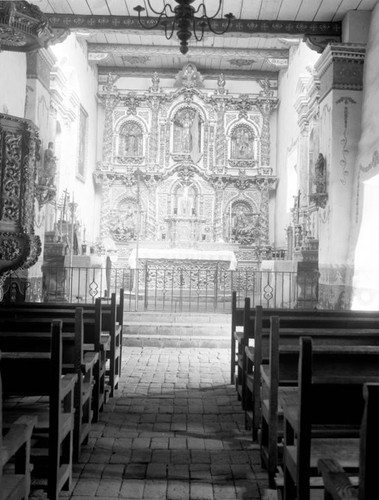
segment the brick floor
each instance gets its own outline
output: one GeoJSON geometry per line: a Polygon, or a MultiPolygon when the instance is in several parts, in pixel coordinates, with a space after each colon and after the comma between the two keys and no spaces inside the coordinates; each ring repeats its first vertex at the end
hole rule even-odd
{"type": "Polygon", "coordinates": [[[75,465],[72,491],[62,493],[62,498],[73,500],[101,499],[150,500],[166,499],[173,500],[264,500],[267,486],[267,475],[260,465],[258,445],[252,443],[250,435],[244,428],[244,416],[234,388],[229,384],[230,370],[230,354],[228,349],[136,347],[124,347],[123,356],[122,377],[114,398],[108,402],[100,417],[100,422],[93,426],[88,444],[83,449],[79,463],[75,465]]]}

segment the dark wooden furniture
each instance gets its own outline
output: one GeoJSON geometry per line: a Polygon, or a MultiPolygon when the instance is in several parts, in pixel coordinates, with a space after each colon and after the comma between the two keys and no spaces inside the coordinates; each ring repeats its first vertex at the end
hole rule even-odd
{"type": "MultiPolygon", "coordinates": [[[[329,338],[339,336],[343,338],[347,336],[351,337],[349,343],[359,330],[362,335],[367,335],[374,340],[379,332],[379,320],[378,313],[346,311],[341,312],[329,311],[276,310],[276,314],[272,314],[270,310],[264,310],[258,305],[253,319],[246,322],[250,328],[249,334],[244,333],[240,344],[240,348],[244,347],[244,355],[239,354],[238,359],[242,358],[242,379],[241,384],[242,406],[246,413],[246,428],[252,427],[253,439],[257,439],[261,420],[260,413],[260,365],[268,362],[269,346],[270,316],[278,316],[280,320],[281,337],[288,336],[288,341],[295,345],[298,343],[298,338],[303,335],[316,335],[320,338],[320,342],[324,341],[330,344],[329,338]]],[[[360,342],[359,338],[356,342],[360,342]]]]}
{"type": "Polygon", "coordinates": [[[112,294],[110,299],[97,298],[94,303],[89,304],[67,303],[20,303],[14,304],[0,303],[0,318],[13,317],[32,320],[34,316],[42,317],[43,316],[49,320],[58,319],[66,315],[70,315],[79,305],[83,310],[84,346],[85,350],[97,352],[99,357],[99,365],[95,367],[94,408],[94,421],[96,422],[108,395],[113,396],[121,374],[122,348],[122,331],[124,308],[124,290],[120,288],[118,304],[116,294],[112,294]]]}
{"type": "MultiPolygon", "coordinates": [[[[68,311],[60,311],[59,316],[62,322],[62,367],[63,373],[74,373],[77,377],[74,394],[75,419],[74,434],[74,451],[73,460],[78,461],[82,445],[87,443],[93,419],[93,389],[95,385],[94,371],[99,368],[99,352],[84,351],[84,332],[83,309],[78,307],[68,311]]],[[[20,315],[10,320],[0,320],[0,349],[9,352],[18,351],[20,347],[29,351],[49,352],[51,342],[50,335],[50,318],[56,316],[52,314],[46,316],[37,312],[26,320],[20,315]]]]}
{"type": "MultiPolygon", "coordinates": [[[[8,427],[3,425],[2,418],[3,413],[2,408],[2,381],[0,375],[0,432],[0,463],[0,500],[26,500],[29,498],[31,481],[31,469],[30,458],[31,440],[32,432],[37,420],[34,416],[23,416],[16,420],[13,424],[8,427]]],[[[0,354],[0,364],[1,362],[1,352],[0,354]]]]}
{"type": "Polygon", "coordinates": [[[378,452],[379,440],[379,429],[378,425],[379,417],[379,384],[365,384],[363,391],[365,402],[365,408],[361,426],[360,443],[359,470],[359,477],[358,486],[355,486],[347,473],[341,466],[338,460],[326,458],[320,459],[318,463],[318,468],[323,478],[325,493],[325,500],[351,500],[355,498],[361,500],[377,500],[378,496],[377,475],[378,452]]]}
{"type": "Polygon", "coordinates": [[[379,383],[379,348],[371,346],[313,346],[311,337],[302,337],[300,343],[298,403],[291,399],[283,399],[284,429],[283,472],[284,478],[284,500],[310,500],[310,488],[323,486],[322,480],[318,474],[317,467],[319,459],[327,457],[340,460],[341,466],[352,472],[357,472],[359,467],[359,432],[364,410],[364,402],[362,391],[364,383],[379,383]]]}
{"type": "Polygon", "coordinates": [[[72,478],[72,470],[74,419],[74,390],[77,379],[76,374],[69,374],[63,375],[62,358],[62,322],[53,320],[51,328],[51,348],[49,352],[39,352],[34,349],[28,351],[24,345],[20,345],[18,351],[2,353],[1,368],[3,379],[3,394],[4,398],[3,415],[6,424],[14,422],[20,415],[31,415],[38,418],[32,436],[31,459],[33,466],[33,479],[42,478],[47,484],[47,495],[50,500],[57,500],[60,490],[70,490],[72,478]]]}
{"type": "Polygon", "coordinates": [[[379,346],[379,331],[375,329],[328,329],[324,328],[314,329],[280,329],[280,319],[275,315],[271,319],[271,325],[268,345],[266,345],[266,336],[262,335],[262,350],[264,362],[260,365],[261,387],[257,397],[261,412],[260,429],[260,442],[262,461],[268,470],[270,484],[273,488],[277,464],[281,464],[281,443],[283,436],[283,415],[280,403],[283,396],[297,398],[299,347],[299,338],[304,335],[311,336],[313,344],[317,346],[351,346],[355,345],[370,346],[379,346]]]}

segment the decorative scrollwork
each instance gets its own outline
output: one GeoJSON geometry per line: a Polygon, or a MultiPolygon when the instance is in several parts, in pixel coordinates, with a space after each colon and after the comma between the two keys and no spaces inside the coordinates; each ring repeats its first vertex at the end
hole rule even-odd
{"type": "Polygon", "coordinates": [[[18,241],[10,238],[0,241],[0,260],[5,261],[9,261],[18,259],[18,258],[21,254],[22,250],[18,241]]]}

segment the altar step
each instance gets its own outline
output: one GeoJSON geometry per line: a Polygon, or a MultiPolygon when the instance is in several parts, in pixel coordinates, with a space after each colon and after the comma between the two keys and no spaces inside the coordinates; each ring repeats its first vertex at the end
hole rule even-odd
{"type": "Polygon", "coordinates": [[[178,313],[126,312],[124,316],[123,335],[123,345],[145,347],[151,346],[160,347],[181,347],[230,348],[230,314],[222,314],[194,313],[190,314],[178,313]]]}

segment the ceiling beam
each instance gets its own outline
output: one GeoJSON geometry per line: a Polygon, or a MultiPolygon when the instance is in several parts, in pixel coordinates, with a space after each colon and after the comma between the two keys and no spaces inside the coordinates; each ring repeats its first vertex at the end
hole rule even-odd
{"type": "MultiPolygon", "coordinates": [[[[98,66],[98,76],[107,75],[111,73],[118,76],[126,76],[139,78],[140,77],[152,77],[153,73],[157,71],[159,78],[175,78],[182,67],[176,69],[174,68],[144,68],[134,67],[130,68],[106,66],[98,66]]],[[[267,78],[272,81],[278,80],[278,71],[266,71],[250,70],[246,71],[242,70],[212,70],[198,67],[197,69],[205,79],[218,79],[221,72],[225,76],[226,80],[254,80],[258,79],[261,80],[267,78]]]]}
{"type": "MultiPolygon", "coordinates": [[[[284,35],[302,35],[341,37],[342,27],[341,22],[324,22],[302,21],[278,20],[232,20],[227,33],[249,34],[284,35]]],[[[138,17],[134,16],[113,16],[91,15],[59,14],[46,14],[52,28],[62,28],[74,30],[79,30],[86,29],[108,31],[106,30],[127,31],[134,30],[143,31],[147,31],[138,23],[138,17]]],[[[226,28],[226,21],[222,19],[214,19],[212,25],[217,32],[226,28]]],[[[144,17],[144,21],[146,25],[154,25],[157,18],[151,17],[144,17]]],[[[163,32],[163,27],[159,27],[157,31],[163,32]]]]}
{"type": "MultiPolygon", "coordinates": [[[[188,56],[197,57],[221,57],[225,58],[230,57],[261,59],[265,60],[270,58],[281,59],[288,59],[289,49],[243,49],[241,48],[235,49],[211,47],[189,46],[188,56]]],[[[88,50],[89,54],[94,53],[109,53],[120,56],[139,56],[143,55],[156,56],[178,56],[178,47],[171,45],[164,46],[158,45],[138,45],[95,43],[88,43],[88,50]]]]}

